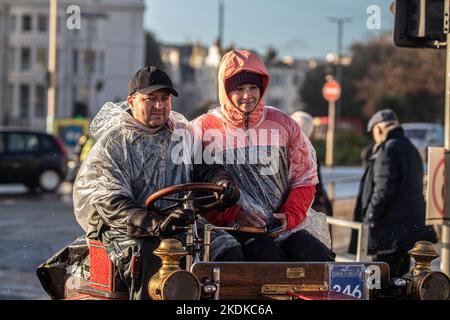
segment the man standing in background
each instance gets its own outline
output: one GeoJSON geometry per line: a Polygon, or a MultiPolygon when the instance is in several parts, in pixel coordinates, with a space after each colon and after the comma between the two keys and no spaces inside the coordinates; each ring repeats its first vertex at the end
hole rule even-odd
{"type": "Polygon", "coordinates": [[[423,195],[423,165],[422,160],[417,150],[405,136],[396,114],[390,109],[383,109],[374,114],[368,123],[367,131],[372,133],[375,143],[372,154],[368,161],[368,165],[361,181],[355,211],[355,216],[361,216],[365,222],[369,224],[369,236],[368,253],[374,255],[374,261],[383,261],[389,264],[391,277],[400,277],[409,271],[410,259],[408,252],[418,240],[437,242],[436,236],[432,228],[425,226],[425,203],[423,195]]]}

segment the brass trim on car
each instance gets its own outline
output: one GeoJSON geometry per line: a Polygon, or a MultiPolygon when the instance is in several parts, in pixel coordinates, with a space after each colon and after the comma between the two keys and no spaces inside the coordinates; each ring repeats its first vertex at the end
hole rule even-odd
{"type": "Polygon", "coordinates": [[[305,276],[305,268],[301,267],[296,267],[298,268],[287,268],[286,271],[286,278],[289,279],[295,279],[304,278],[305,276]]]}
{"type": "Polygon", "coordinates": [[[322,284],[298,284],[294,285],[286,284],[278,285],[280,284],[265,284],[261,286],[261,293],[270,295],[277,294],[281,294],[296,293],[306,291],[328,291],[328,285],[326,282],[322,284]]]}

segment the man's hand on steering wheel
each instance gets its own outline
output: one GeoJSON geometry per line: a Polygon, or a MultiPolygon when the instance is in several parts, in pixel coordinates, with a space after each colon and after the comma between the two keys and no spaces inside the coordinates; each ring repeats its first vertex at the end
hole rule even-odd
{"type": "Polygon", "coordinates": [[[218,200],[221,202],[221,207],[226,208],[230,207],[237,203],[237,202],[240,198],[240,193],[239,189],[235,183],[234,181],[228,180],[221,180],[216,183],[216,184],[225,188],[224,192],[223,193],[218,200]]]}

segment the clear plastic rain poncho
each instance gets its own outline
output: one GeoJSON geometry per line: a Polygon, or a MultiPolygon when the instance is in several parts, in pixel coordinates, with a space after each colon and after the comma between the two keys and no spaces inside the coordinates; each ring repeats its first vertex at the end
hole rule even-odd
{"type": "MultiPolygon", "coordinates": [[[[123,210],[114,203],[115,199],[132,199],[137,208],[144,208],[147,197],[153,193],[164,188],[178,184],[188,183],[192,181],[193,171],[192,157],[197,148],[190,124],[183,116],[175,112],[170,113],[168,124],[156,132],[138,122],[127,112],[128,106],[126,102],[118,104],[107,102],[92,121],[90,128],[96,142],[79,170],[73,192],[75,215],[78,222],[87,233],[96,235],[99,227],[103,223],[126,234],[128,214],[127,210],[123,210]],[[113,211],[108,208],[110,204],[118,209],[113,211]]],[[[218,255],[223,250],[238,245],[228,233],[225,237],[228,243],[218,243],[213,236],[211,246],[211,255],[218,255]],[[214,251],[215,244],[217,247],[219,252],[214,251]]]]}
{"type": "MultiPolygon", "coordinates": [[[[220,106],[195,120],[193,124],[200,131],[206,151],[206,156],[212,155],[218,163],[223,163],[227,171],[237,179],[241,194],[241,198],[238,204],[244,209],[262,215],[269,224],[273,217],[273,213],[279,212],[287,198],[290,191],[296,187],[317,185],[318,181],[317,174],[316,153],[308,138],[302,131],[298,124],[288,115],[279,109],[265,106],[264,101],[264,95],[269,85],[270,76],[265,66],[256,54],[245,50],[233,50],[224,55],[219,67],[218,76],[218,85],[220,106]],[[260,75],[262,80],[261,96],[257,106],[250,112],[246,113],[236,107],[227,92],[226,85],[227,81],[241,72],[248,72],[260,75]]],[[[325,215],[309,209],[305,220],[298,226],[281,234],[276,240],[283,240],[292,233],[301,229],[307,230],[329,247],[331,246],[331,241],[325,215]]]]}
{"type": "MultiPolygon", "coordinates": [[[[289,191],[296,187],[313,185],[317,183],[315,152],[309,140],[295,121],[286,114],[267,106],[262,119],[256,130],[251,129],[246,130],[229,126],[226,121],[221,115],[219,107],[192,122],[195,127],[202,130],[204,147],[203,156],[207,161],[223,164],[226,169],[237,181],[241,194],[240,200],[237,204],[246,211],[254,212],[264,216],[266,221],[272,221],[274,212],[279,212],[287,198],[289,191]],[[296,134],[295,139],[289,135],[296,134]]],[[[325,214],[321,213],[309,208],[305,220],[295,228],[282,233],[276,240],[281,241],[298,230],[305,229],[330,248],[331,240],[325,214]]]]}

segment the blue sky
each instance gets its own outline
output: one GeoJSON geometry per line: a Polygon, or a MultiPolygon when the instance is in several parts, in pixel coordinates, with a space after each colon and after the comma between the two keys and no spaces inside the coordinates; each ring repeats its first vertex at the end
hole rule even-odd
{"type": "MultiPolygon", "coordinates": [[[[389,10],[389,6],[393,0],[223,0],[225,5],[224,45],[233,43],[237,46],[254,49],[263,54],[269,45],[275,46],[281,56],[288,55],[300,58],[324,58],[326,54],[337,50],[337,24],[328,21],[328,17],[352,17],[352,22],[344,25],[344,48],[356,41],[365,41],[393,29],[394,16],[389,10]],[[380,7],[380,16],[381,28],[377,30],[370,30],[367,26],[367,21],[370,16],[367,12],[367,8],[372,5],[380,7]]],[[[218,31],[218,6],[219,0],[145,0],[146,6],[144,28],[154,31],[159,41],[165,43],[178,44],[195,41],[199,41],[207,45],[211,44],[217,37],[218,31]]]]}

